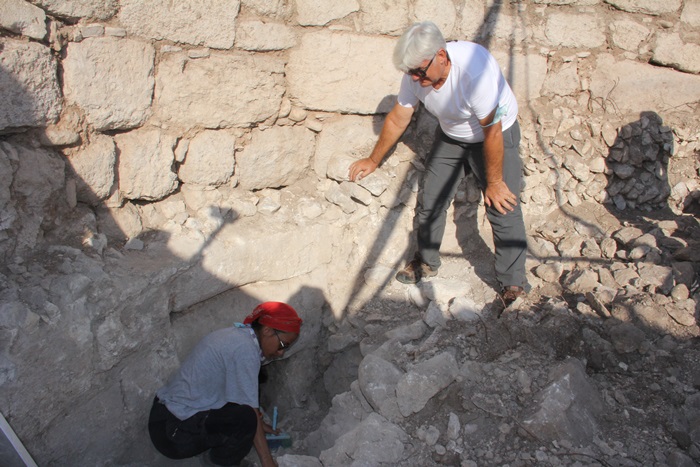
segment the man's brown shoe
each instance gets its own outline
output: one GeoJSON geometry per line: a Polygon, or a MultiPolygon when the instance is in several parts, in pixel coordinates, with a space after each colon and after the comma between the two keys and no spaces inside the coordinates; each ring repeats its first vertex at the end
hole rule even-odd
{"type": "Polygon", "coordinates": [[[437,275],[437,269],[434,269],[417,259],[414,259],[403,269],[398,272],[395,277],[400,282],[406,284],[414,284],[419,282],[423,277],[432,277],[437,275]]]}
{"type": "Polygon", "coordinates": [[[525,291],[524,291],[523,287],[515,286],[507,286],[503,288],[503,289],[500,295],[504,303],[505,307],[507,307],[511,304],[518,298],[525,295],[525,291]]]}

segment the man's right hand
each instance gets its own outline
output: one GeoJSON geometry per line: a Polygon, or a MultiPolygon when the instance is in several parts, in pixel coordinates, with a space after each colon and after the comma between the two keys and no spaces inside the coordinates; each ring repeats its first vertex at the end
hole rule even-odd
{"type": "Polygon", "coordinates": [[[361,180],[376,170],[378,164],[368,157],[354,162],[349,169],[349,177],[351,181],[361,180]]]}

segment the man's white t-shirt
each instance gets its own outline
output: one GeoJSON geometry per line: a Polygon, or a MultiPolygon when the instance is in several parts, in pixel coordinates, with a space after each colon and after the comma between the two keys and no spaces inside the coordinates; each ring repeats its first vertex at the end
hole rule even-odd
{"type": "Polygon", "coordinates": [[[503,131],[511,127],[516,120],[518,111],[517,102],[494,57],[484,47],[472,42],[461,41],[447,43],[446,47],[451,61],[451,67],[446,82],[437,90],[431,86],[423,87],[408,74],[403,76],[397,102],[404,107],[416,107],[419,101],[423,103],[426,109],[437,118],[444,133],[456,140],[472,143],[484,141],[484,134],[478,120],[484,118],[499,106],[504,113],[501,118],[503,131]]]}

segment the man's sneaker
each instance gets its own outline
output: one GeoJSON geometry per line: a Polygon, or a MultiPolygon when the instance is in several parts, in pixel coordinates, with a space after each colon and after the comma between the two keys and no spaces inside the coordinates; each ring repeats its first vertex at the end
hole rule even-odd
{"type": "Polygon", "coordinates": [[[503,289],[500,295],[504,303],[505,307],[507,307],[511,304],[518,298],[525,295],[525,291],[524,291],[523,287],[515,286],[507,286],[503,288],[503,289]]]}
{"type": "Polygon", "coordinates": [[[395,277],[400,282],[406,284],[414,284],[419,282],[423,277],[432,277],[437,275],[437,269],[434,269],[417,259],[414,259],[403,269],[398,272],[395,277]]]}

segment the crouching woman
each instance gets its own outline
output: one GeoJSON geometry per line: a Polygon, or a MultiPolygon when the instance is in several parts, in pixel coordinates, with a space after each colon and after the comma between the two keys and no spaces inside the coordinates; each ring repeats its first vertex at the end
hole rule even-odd
{"type": "Polygon", "coordinates": [[[209,460],[216,465],[239,465],[254,445],[263,467],[276,466],[266,441],[265,433],[273,433],[272,427],[263,421],[259,406],[258,377],[262,362],[283,356],[285,350],[297,340],[302,322],[295,310],[289,305],[279,302],[265,302],[258,306],[242,323],[210,333],[199,342],[168,384],[157,390],[149,418],[149,431],[152,442],[156,449],[165,456],[172,459],[190,458],[209,450],[209,460]]]}

